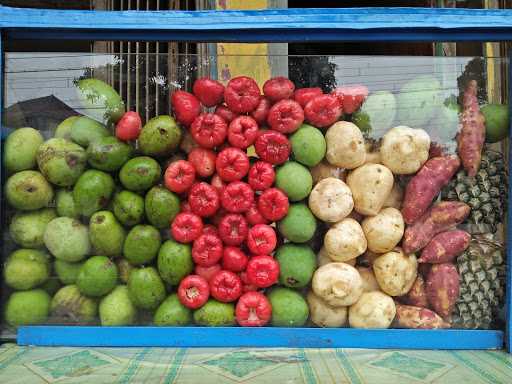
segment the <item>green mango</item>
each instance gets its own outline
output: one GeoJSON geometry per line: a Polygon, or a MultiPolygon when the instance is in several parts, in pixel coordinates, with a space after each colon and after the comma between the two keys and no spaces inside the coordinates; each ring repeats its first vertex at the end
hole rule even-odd
{"type": "Polygon", "coordinates": [[[137,311],[129,296],[128,288],[124,285],[119,285],[100,301],[99,312],[101,324],[103,326],[122,326],[133,325],[136,319],[137,311]]]}
{"type": "Polygon", "coordinates": [[[194,311],[193,317],[196,324],[204,326],[231,326],[235,325],[235,308],[233,303],[223,303],[210,298],[202,307],[194,311]]]}
{"type": "Polygon", "coordinates": [[[125,162],[129,160],[132,155],[133,149],[130,145],[121,141],[115,137],[111,136],[99,138],[90,144],[87,149],[88,162],[92,167],[102,171],[111,172],[120,169],[125,162]]]}
{"type": "Polygon", "coordinates": [[[80,217],[80,213],[75,203],[72,190],[61,189],[57,191],[55,200],[57,215],[63,217],[78,218],[80,217]]]}
{"type": "Polygon", "coordinates": [[[177,294],[172,294],[165,299],[160,305],[156,311],[153,320],[155,325],[160,326],[184,326],[192,322],[192,314],[191,310],[183,305],[179,300],[177,294]]]}
{"type": "Polygon", "coordinates": [[[161,175],[161,167],[153,158],[145,156],[135,157],[124,164],[119,174],[120,181],[126,189],[137,192],[141,192],[147,190],[157,183],[161,175]]]}
{"type": "Polygon", "coordinates": [[[53,320],[61,324],[86,324],[94,322],[96,320],[98,312],[98,304],[97,300],[82,295],[76,285],[68,285],[58,290],[52,299],[50,309],[53,320]]]}
{"type": "Polygon", "coordinates": [[[114,257],[122,254],[123,246],[126,234],[124,229],[114,216],[111,211],[98,211],[91,216],[89,227],[90,239],[94,252],[97,254],[114,257]]]}
{"type": "Polygon", "coordinates": [[[62,138],[71,141],[71,128],[74,123],[80,116],[71,116],[62,121],[56,128],[53,136],[56,138],[62,138]]]}
{"type": "Polygon", "coordinates": [[[305,243],[312,239],[315,233],[317,226],[316,219],[309,207],[302,203],[296,203],[290,205],[287,215],[282,220],[278,222],[278,231],[291,242],[300,243],[305,243]]]}
{"type": "Polygon", "coordinates": [[[96,170],[88,170],[82,174],[76,183],[73,190],[73,197],[78,210],[83,216],[90,217],[93,213],[105,208],[108,204],[115,187],[113,178],[108,174],[104,172],[96,170]]]}
{"type": "Polygon", "coordinates": [[[83,101],[84,106],[87,110],[88,114],[94,114],[96,118],[107,123],[115,123],[121,118],[125,111],[125,106],[121,97],[110,85],[99,79],[91,78],[87,79],[78,80],[77,89],[80,97],[83,101]]]}
{"type": "Polygon", "coordinates": [[[309,167],[313,167],[322,161],[326,152],[326,141],[322,132],[317,128],[307,124],[302,124],[297,131],[290,136],[290,141],[294,158],[298,162],[309,167]]]}
{"type": "Polygon", "coordinates": [[[33,128],[25,127],[27,128],[19,128],[9,134],[4,144],[3,163],[6,170],[11,173],[32,169],[36,166],[36,160],[37,150],[44,141],[42,136],[39,131],[33,128]]]}
{"type": "Polygon", "coordinates": [[[489,104],[482,107],[481,111],[485,118],[486,136],[486,142],[491,143],[495,143],[500,141],[508,137],[509,127],[510,123],[509,112],[509,106],[506,104],[489,104]]]}
{"type": "Polygon", "coordinates": [[[292,288],[303,288],[309,284],[316,268],[316,256],[312,249],[309,246],[290,243],[286,243],[277,249],[275,257],[279,263],[280,269],[279,281],[281,285],[292,288]]]}
{"type": "Polygon", "coordinates": [[[161,186],[155,186],[148,191],[145,197],[145,204],[144,204],[146,216],[149,222],[156,227],[160,229],[168,228],[171,222],[180,210],[180,200],[178,196],[172,192],[161,186]]]}
{"type": "Polygon", "coordinates": [[[34,290],[14,292],[10,295],[5,306],[5,318],[7,323],[12,326],[31,325],[41,324],[46,322],[49,314],[51,298],[47,292],[42,289],[32,289],[34,290]]]}
{"type": "Polygon", "coordinates": [[[49,256],[41,251],[30,249],[20,249],[10,254],[4,266],[4,280],[7,285],[8,286],[16,290],[29,290],[41,285],[49,279],[50,271],[49,256]]]}
{"type": "Polygon", "coordinates": [[[311,191],[313,182],[311,174],[308,168],[298,162],[288,161],[278,168],[276,172],[275,183],[276,187],[284,191],[288,197],[290,201],[299,201],[305,199],[311,191]]]}
{"type": "Polygon", "coordinates": [[[48,223],[52,220],[57,217],[55,210],[51,208],[44,208],[39,210],[26,212],[20,211],[15,214],[9,226],[9,232],[12,239],[19,245],[24,248],[40,248],[44,247],[44,234],[48,223]]]}
{"type": "Polygon", "coordinates": [[[147,267],[145,268],[138,268],[133,270],[130,274],[127,285],[131,301],[138,308],[148,310],[153,310],[157,308],[166,297],[166,292],[164,284],[158,273],[154,267],[147,267]]]}
{"type": "Polygon", "coordinates": [[[117,269],[118,267],[120,281],[125,284],[129,283],[128,282],[129,277],[131,273],[135,268],[136,267],[132,266],[126,258],[117,258],[116,261],[117,269]]]}
{"type": "Polygon", "coordinates": [[[82,147],[86,148],[92,143],[97,140],[101,138],[106,137],[111,135],[110,131],[102,124],[97,121],[90,118],[86,116],[81,116],[73,122],[71,127],[70,134],[71,140],[82,147]]]}
{"type": "Polygon", "coordinates": [[[116,287],[118,276],[117,265],[106,256],[92,256],[83,264],[77,277],[76,284],[81,293],[87,296],[93,297],[97,297],[105,295],[112,291],[116,287]]]}
{"type": "Polygon", "coordinates": [[[48,207],[53,199],[54,192],[52,187],[40,172],[29,170],[25,170],[14,174],[8,178],[5,187],[5,193],[7,201],[12,207],[21,210],[34,210],[46,207],[48,207]]]}
{"type": "Polygon", "coordinates": [[[177,149],[180,143],[182,135],[181,129],[173,118],[167,115],[162,115],[153,118],[146,123],[142,129],[138,138],[139,148],[144,155],[158,157],[169,156],[177,149]]]}
{"type": "Polygon", "coordinates": [[[37,161],[39,168],[44,176],[53,184],[63,187],[73,186],[83,172],[84,172],[87,160],[85,150],[80,146],[72,142],[62,138],[55,138],[47,141],[40,146],[37,153],[37,161]]]}
{"type": "Polygon", "coordinates": [[[125,226],[134,226],[142,221],[144,214],[144,198],[132,191],[124,190],[115,195],[113,199],[113,211],[117,219],[125,226]]]}
{"type": "Polygon", "coordinates": [[[162,245],[158,253],[157,264],[160,275],[165,282],[172,285],[177,286],[184,277],[192,273],[194,269],[194,264],[191,253],[191,248],[189,244],[183,244],[176,242],[173,240],[167,240],[162,245]]]}
{"type": "Polygon", "coordinates": [[[54,262],[54,269],[60,281],[65,285],[75,284],[80,270],[85,261],[77,262],[69,262],[62,260],[56,259],[54,262]]]}
{"type": "Polygon", "coordinates": [[[304,326],[309,316],[309,308],[307,303],[303,297],[297,292],[288,288],[276,287],[267,295],[272,307],[272,312],[271,325],[279,327],[300,327],[304,326]]]}
{"type": "Polygon", "coordinates": [[[125,240],[123,252],[124,256],[131,264],[136,265],[144,264],[149,262],[155,258],[159,250],[161,243],[161,236],[159,231],[155,227],[148,225],[137,225],[130,230],[125,240]]]}
{"type": "Polygon", "coordinates": [[[52,255],[61,260],[71,262],[77,262],[85,258],[90,252],[90,244],[88,228],[78,220],[66,217],[58,217],[49,222],[44,233],[44,241],[46,248],[50,251],[52,255]]]}

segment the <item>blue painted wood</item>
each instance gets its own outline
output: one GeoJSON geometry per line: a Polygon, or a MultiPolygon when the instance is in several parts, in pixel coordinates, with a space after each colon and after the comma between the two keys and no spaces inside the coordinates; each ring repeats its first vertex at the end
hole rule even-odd
{"type": "Polygon", "coordinates": [[[144,346],[167,347],[307,347],[316,348],[333,347],[356,348],[393,348],[416,349],[497,349],[503,346],[503,331],[451,330],[370,329],[330,328],[255,328],[233,327],[212,328],[207,327],[111,327],[71,326],[28,326],[19,328],[17,341],[19,345],[58,346],[93,346],[136,347],[144,346]]]}
{"type": "Polygon", "coordinates": [[[54,10],[0,7],[0,28],[6,28],[7,38],[62,39],[149,40],[202,41],[266,41],[270,42],[349,41],[459,41],[467,40],[485,41],[512,40],[512,10],[505,10],[413,8],[352,8],[330,9],[280,9],[249,11],[123,11],[117,12],[54,10]]]}

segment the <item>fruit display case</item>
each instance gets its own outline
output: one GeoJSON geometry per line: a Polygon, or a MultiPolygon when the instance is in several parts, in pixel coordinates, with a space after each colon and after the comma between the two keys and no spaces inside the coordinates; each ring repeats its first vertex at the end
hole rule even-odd
{"type": "MultiPolygon", "coordinates": [[[[486,349],[510,347],[510,253],[508,155],[509,120],[508,113],[509,59],[505,57],[348,56],[269,56],[270,60],[287,63],[267,77],[254,79],[231,71],[226,62],[261,62],[260,57],[184,54],[168,65],[166,53],[38,53],[6,52],[2,54],[2,260],[2,336],[14,335],[21,345],[333,347],[443,349],[486,349]],[[137,93],[153,94],[144,108],[130,102],[128,90],[154,62],[178,75],[175,82],[164,70],[137,82],[137,93]],[[322,84],[296,76],[309,71],[325,71],[322,84]]],[[[17,40],[234,42],[389,41],[508,41],[512,39],[511,11],[443,9],[328,9],[249,11],[135,12],[51,11],[0,7],[0,27],[4,43],[17,40]]]]}

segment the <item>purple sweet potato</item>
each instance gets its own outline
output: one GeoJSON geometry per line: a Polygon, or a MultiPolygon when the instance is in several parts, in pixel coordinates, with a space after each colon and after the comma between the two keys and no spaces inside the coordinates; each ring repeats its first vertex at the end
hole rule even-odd
{"type": "Polygon", "coordinates": [[[450,263],[443,263],[441,264],[434,264],[431,268],[426,281],[426,291],[429,304],[432,309],[444,319],[448,320],[459,297],[460,277],[454,264],[450,263]]]}
{"type": "Polygon", "coordinates": [[[402,208],[402,213],[404,220],[407,224],[412,224],[417,220],[426,212],[433,200],[439,193],[442,187],[448,184],[451,179],[460,166],[460,160],[457,154],[430,158],[422,167],[418,173],[414,176],[406,186],[402,208]]]}
{"type": "Polygon", "coordinates": [[[429,307],[425,286],[425,282],[422,276],[418,274],[416,279],[414,283],[408,293],[400,298],[400,301],[405,304],[412,306],[427,308],[429,307]]]}
{"type": "Polygon", "coordinates": [[[438,315],[430,309],[420,307],[398,304],[396,304],[396,310],[395,323],[398,328],[428,329],[450,328],[450,324],[446,322],[438,315]]]}
{"type": "Polygon", "coordinates": [[[407,254],[413,253],[425,247],[436,234],[455,228],[455,226],[463,222],[470,213],[470,208],[466,203],[455,201],[444,201],[435,204],[419,219],[412,225],[407,227],[404,234],[402,245],[403,250],[407,254]]]}
{"type": "Polygon", "coordinates": [[[461,230],[453,230],[449,231],[443,232],[435,236],[427,245],[423,250],[421,256],[418,260],[421,263],[440,263],[451,262],[459,255],[466,250],[469,245],[471,239],[471,235],[465,231],[461,230]]]}

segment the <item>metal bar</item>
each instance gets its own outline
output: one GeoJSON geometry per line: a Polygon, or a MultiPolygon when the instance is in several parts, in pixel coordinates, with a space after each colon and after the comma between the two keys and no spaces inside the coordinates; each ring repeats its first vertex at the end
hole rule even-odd
{"type": "MultiPolygon", "coordinates": [[[[119,67],[119,92],[122,98],[123,98],[123,83],[124,85],[123,78],[123,69],[124,59],[123,55],[124,45],[123,41],[120,41],[119,46],[119,56],[120,60],[119,67]]],[[[123,10],[123,6],[124,0],[120,0],[120,9],[123,10]]],[[[116,39],[112,39],[110,40],[114,40],[116,39]]]]}
{"type": "MultiPolygon", "coordinates": [[[[150,43],[146,41],[145,54],[145,121],[147,122],[149,119],[149,90],[150,86],[149,75],[149,64],[150,58],[149,60],[150,43]]],[[[146,10],[148,10],[151,8],[149,6],[150,0],[146,0],[146,10]]]]}
{"type": "MultiPolygon", "coordinates": [[[[156,43],[155,52],[156,63],[155,68],[155,116],[158,116],[159,112],[159,75],[160,77],[159,71],[160,49],[159,44],[161,44],[157,41],[156,43]]],[[[160,0],[157,0],[156,5],[157,11],[160,10],[160,0]]]]}
{"type": "MultiPolygon", "coordinates": [[[[131,53],[131,41],[127,41],[127,61],[126,82],[127,93],[126,98],[126,106],[128,111],[130,110],[131,106],[131,58],[132,60],[131,53]]],[[[131,11],[131,0],[127,0],[127,9],[131,11]]],[[[132,40],[141,40],[139,39],[129,39],[132,40]]]]}
{"type": "MultiPolygon", "coordinates": [[[[135,56],[135,109],[139,114],[139,106],[140,86],[140,62],[139,58],[140,48],[140,43],[138,40],[135,44],[136,53],[135,56]]],[[[140,12],[140,0],[136,0],[136,10],[140,12]]]]}
{"type": "Polygon", "coordinates": [[[50,326],[27,326],[18,328],[18,345],[58,346],[123,347],[134,346],[177,347],[310,347],[377,348],[438,349],[497,349],[503,347],[503,331],[466,330],[419,330],[397,329],[303,328],[281,328],[265,327],[261,328],[227,327],[214,328],[204,327],[138,327],[50,326]]]}
{"type": "MultiPolygon", "coordinates": [[[[512,351],[512,183],[509,179],[508,192],[508,210],[506,230],[507,230],[506,247],[507,257],[506,280],[506,295],[505,299],[506,311],[506,333],[505,342],[507,350],[510,354],[512,351]]],[[[512,95],[512,50],[508,57],[508,80],[507,86],[508,93],[507,97],[510,113],[512,113],[512,103],[510,102],[512,95]]],[[[512,168],[512,145],[510,145],[510,138],[512,138],[512,121],[511,119],[509,130],[509,141],[508,146],[509,150],[508,155],[508,167],[509,173],[512,168]]]]}

